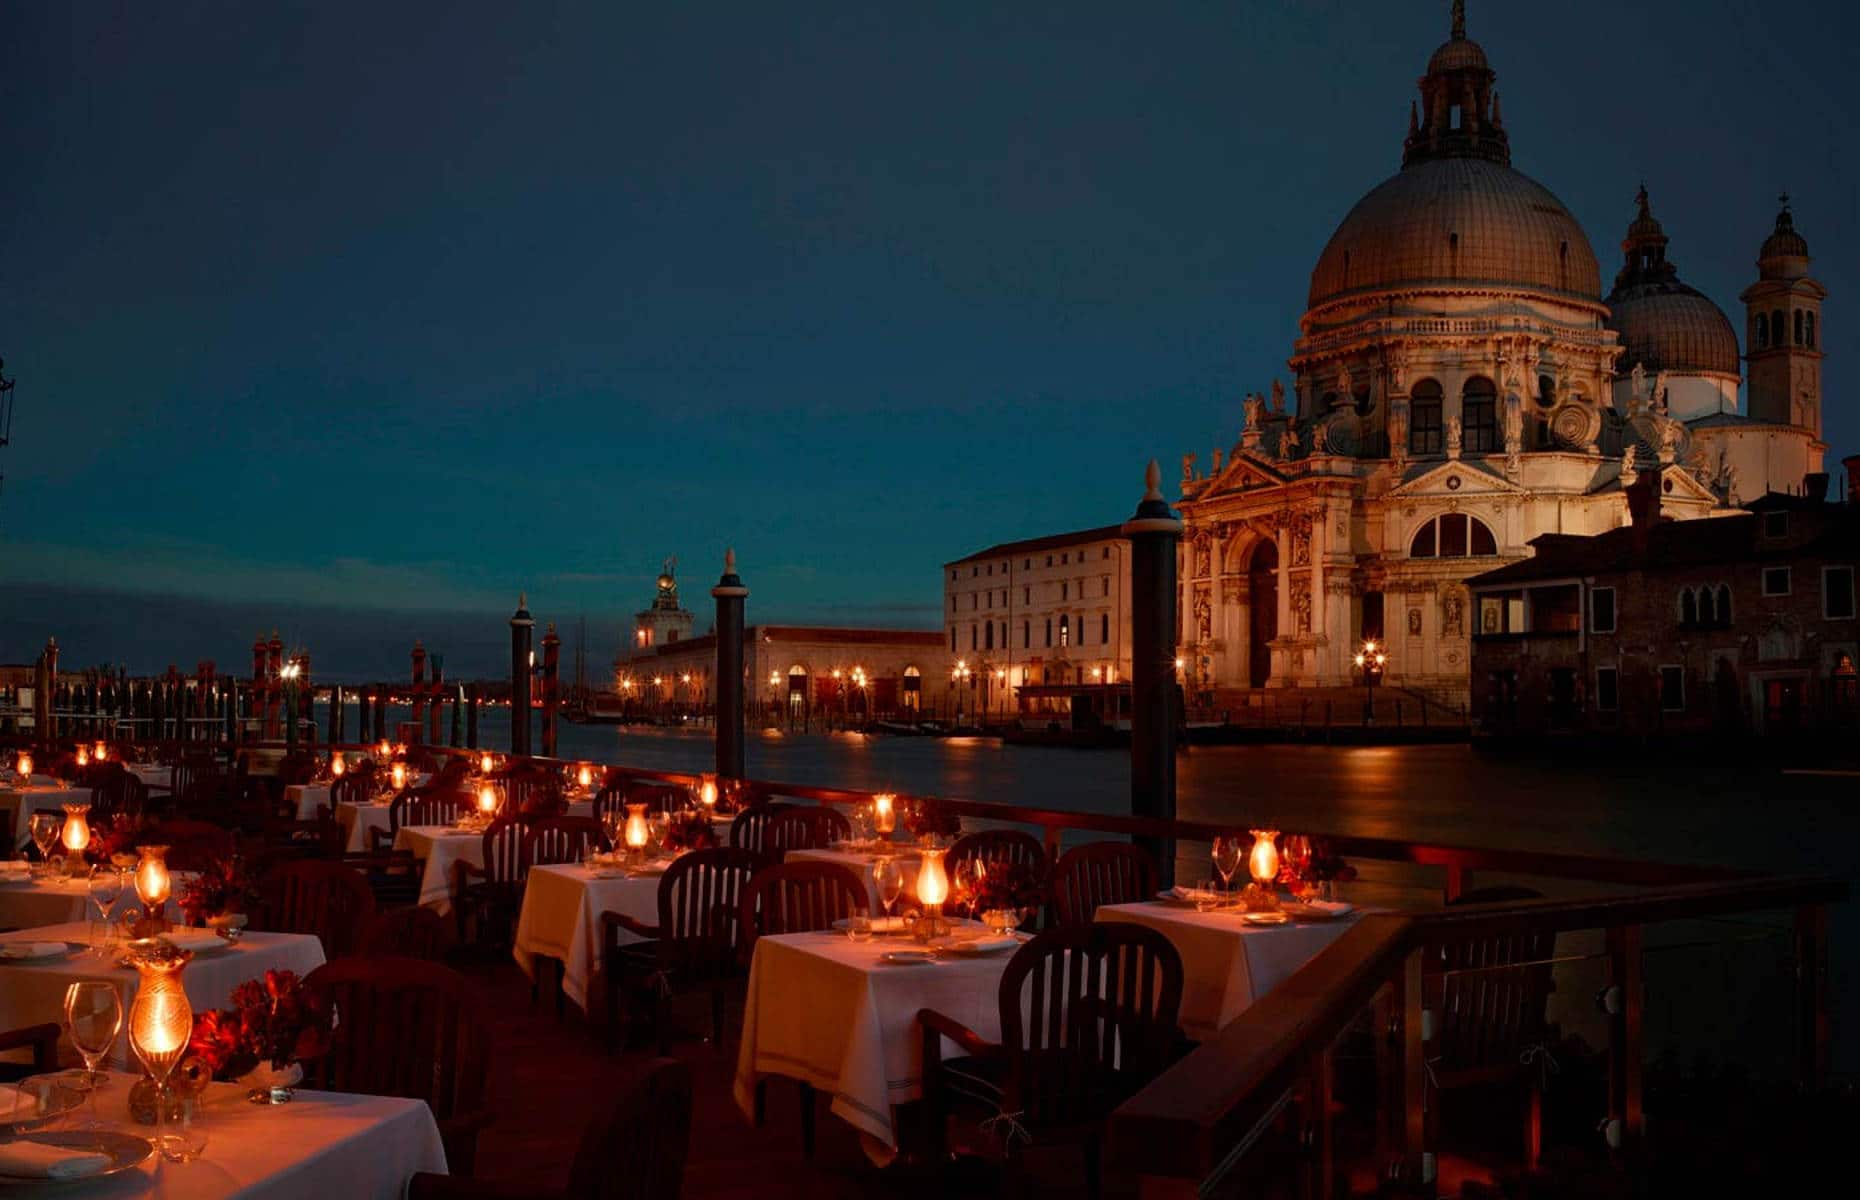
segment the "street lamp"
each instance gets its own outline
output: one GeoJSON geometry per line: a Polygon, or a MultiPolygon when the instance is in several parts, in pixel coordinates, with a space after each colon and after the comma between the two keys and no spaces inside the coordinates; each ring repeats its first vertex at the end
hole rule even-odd
{"type": "Polygon", "coordinates": [[[960,725],[963,710],[961,686],[966,682],[972,687],[974,671],[964,659],[959,659],[952,671],[952,684],[956,691],[956,720],[960,725]]]}
{"type": "Polygon", "coordinates": [[[1374,689],[1384,671],[1387,660],[1386,650],[1373,639],[1367,639],[1354,657],[1355,665],[1362,673],[1366,694],[1365,723],[1374,722],[1374,689]]]}

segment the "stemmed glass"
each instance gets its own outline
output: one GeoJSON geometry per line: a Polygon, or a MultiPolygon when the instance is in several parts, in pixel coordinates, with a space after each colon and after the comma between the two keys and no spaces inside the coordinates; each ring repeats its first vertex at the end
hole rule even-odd
{"type": "Polygon", "coordinates": [[[1243,861],[1250,841],[1231,835],[1224,835],[1215,837],[1212,850],[1213,864],[1221,879],[1222,891],[1231,890],[1231,880],[1243,861]]]}
{"type": "Polygon", "coordinates": [[[962,882],[968,916],[973,921],[981,895],[984,881],[987,874],[987,864],[982,858],[976,857],[971,859],[959,869],[958,876],[962,882]]]}
{"type": "Polygon", "coordinates": [[[122,1030],[124,1012],[119,993],[114,983],[94,980],[81,980],[70,984],[65,992],[64,1011],[69,1038],[84,1060],[85,1069],[68,1072],[65,1078],[72,1087],[90,1092],[91,1120],[96,1123],[95,1091],[107,1082],[108,1076],[98,1070],[98,1065],[108,1054],[122,1030]]]}
{"type": "Polygon", "coordinates": [[[889,923],[893,908],[903,893],[904,883],[902,867],[895,858],[885,857],[877,860],[873,866],[873,880],[889,923]]]}
{"type": "Polygon", "coordinates": [[[1282,839],[1282,848],[1292,881],[1292,891],[1301,899],[1309,895],[1314,889],[1310,876],[1310,869],[1313,851],[1310,838],[1306,835],[1294,834],[1282,839]]]}
{"type": "Polygon", "coordinates": [[[35,811],[31,816],[29,823],[29,833],[40,852],[41,864],[49,869],[49,856],[51,848],[62,829],[64,819],[57,814],[45,811],[35,811]]]}
{"type": "Polygon", "coordinates": [[[91,901],[95,903],[103,929],[101,939],[93,936],[93,947],[100,954],[107,956],[110,939],[110,925],[113,908],[122,893],[124,879],[113,865],[106,863],[94,867],[90,876],[88,888],[91,901]]]}
{"type": "Polygon", "coordinates": [[[625,821],[625,812],[616,805],[606,809],[601,816],[602,824],[606,833],[609,847],[615,850],[622,848],[622,837],[625,821]]]}

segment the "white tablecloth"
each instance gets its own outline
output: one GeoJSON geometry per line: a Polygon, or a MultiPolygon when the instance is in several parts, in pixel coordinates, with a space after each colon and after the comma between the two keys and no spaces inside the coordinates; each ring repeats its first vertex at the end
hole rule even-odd
{"type": "MultiPolygon", "coordinates": [[[[43,1022],[62,1023],[64,994],[69,983],[86,978],[116,982],[126,1013],[139,987],[136,972],[88,951],[80,951],[54,960],[0,963],[0,1029],[13,1029],[43,1022]]],[[[320,940],[313,935],[249,932],[236,944],[195,957],[182,971],[189,1002],[197,1010],[228,1007],[233,988],[249,979],[261,978],[267,969],[289,969],[303,976],[326,961],[320,940]]],[[[25,930],[0,936],[0,942],[61,941],[84,944],[91,935],[87,921],[25,930]]],[[[125,1034],[114,1047],[110,1062],[126,1066],[132,1057],[125,1034]]]]}
{"type": "MultiPolygon", "coordinates": [[[[875,854],[823,849],[790,850],[784,854],[784,861],[814,861],[827,862],[848,867],[860,877],[866,889],[873,915],[885,915],[872,870],[880,857],[875,854]]],[[[901,844],[897,854],[893,855],[901,869],[904,887],[899,899],[894,904],[891,914],[896,915],[915,904],[915,881],[921,857],[901,844]]]]}
{"type": "MultiPolygon", "coordinates": [[[[21,878],[0,880],[0,929],[27,930],[35,927],[88,921],[95,916],[95,907],[89,901],[89,880],[55,876],[37,880],[21,878]]],[[[119,897],[115,907],[121,910],[139,903],[130,889],[125,900],[119,897]]],[[[166,909],[171,921],[180,916],[176,901],[171,898],[166,909]]]]}
{"type": "MultiPolygon", "coordinates": [[[[298,1200],[308,1197],[338,1197],[342,1200],[400,1200],[413,1174],[420,1172],[446,1173],[447,1165],[438,1127],[425,1101],[301,1090],[289,1105],[278,1107],[253,1106],[244,1099],[244,1088],[234,1084],[210,1084],[203,1128],[208,1138],[203,1157],[189,1164],[162,1163],[159,1157],[123,1175],[57,1189],[90,1200],[123,1197],[165,1197],[174,1200],[298,1200]]],[[[142,1136],[152,1136],[154,1127],[132,1124],[127,1115],[127,1098],[134,1076],[115,1073],[97,1099],[99,1116],[110,1124],[142,1136]]]]}
{"type": "Polygon", "coordinates": [[[29,787],[7,786],[0,789],[0,808],[10,808],[13,815],[13,839],[10,848],[15,849],[24,845],[29,837],[28,826],[31,814],[36,811],[54,812],[63,818],[63,805],[68,803],[88,806],[91,800],[91,789],[66,787],[58,783],[36,784],[29,787]]]}
{"type": "Polygon", "coordinates": [[[408,851],[423,864],[419,903],[433,908],[442,915],[450,911],[451,883],[453,863],[463,860],[479,866],[483,864],[483,833],[466,833],[449,826],[405,826],[397,831],[394,849],[408,851]]]}
{"type": "Polygon", "coordinates": [[[315,818],[320,807],[329,805],[331,801],[331,787],[327,784],[302,784],[286,786],[284,793],[286,800],[295,804],[298,821],[307,821],[315,818]]]}
{"type": "MultiPolygon", "coordinates": [[[[601,967],[601,913],[612,910],[649,925],[657,923],[657,897],[661,874],[599,880],[580,864],[538,866],[529,871],[514,940],[513,956],[525,972],[534,979],[536,956],[547,956],[564,962],[563,992],[585,1010],[588,1006],[591,981],[601,967]]],[[[622,943],[640,940],[623,929],[620,935],[622,943]]]]}
{"type": "Polygon", "coordinates": [[[752,1114],[754,1084],[763,1073],[799,1079],[833,1095],[832,1111],[857,1128],[894,1147],[897,1143],[892,1107],[921,1096],[921,1031],[914,1017],[927,1007],[948,1015],[987,1039],[999,1038],[997,987],[1011,953],[942,960],[930,965],[886,965],[879,961],[885,951],[913,946],[909,938],[884,937],[856,945],[840,934],[807,933],[766,937],[757,940],[748,986],[734,1095],[743,1112],[752,1114]]]}
{"type": "Polygon", "coordinates": [[[154,764],[133,764],[125,768],[135,776],[149,789],[166,791],[172,788],[172,768],[166,765],[154,764]]]}
{"type": "Polygon", "coordinates": [[[1260,927],[1243,924],[1237,912],[1198,912],[1194,909],[1149,902],[1098,907],[1096,920],[1140,923],[1163,933],[1183,958],[1184,990],[1179,1019],[1185,1033],[1199,1041],[1210,1038],[1262,995],[1278,985],[1336,939],[1356,920],[1355,914],[1339,920],[1260,927]]]}

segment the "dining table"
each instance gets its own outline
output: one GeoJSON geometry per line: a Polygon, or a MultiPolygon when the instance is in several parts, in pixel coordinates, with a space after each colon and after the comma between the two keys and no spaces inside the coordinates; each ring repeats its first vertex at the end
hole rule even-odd
{"type": "MultiPolygon", "coordinates": [[[[661,861],[642,868],[592,867],[583,863],[535,865],[528,873],[513,942],[513,956],[523,971],[534,981],[539,957],[555,959],[563,963],[562,988],[565,995],[587,1012],[594,985],[601,969],[603,912],[617,912],[649,926],[658,922],[657,895],[667,862],[661,861]]],[[[642,940],[623,928],[618,934],[622,945],[642,940]]]]}
{"type": "Polygon", "coordinates": [[[874,874],[877,863],[886,858],[895,860],[900,868],[903,886],[899,900],[893,904],[894,911],[900,911],[914,894],[915,881],[922,857],[910,844],[897,843],[887,846],[841,844],[829,847],[791,850],[784,853],[784,862],[825,862],[847,867],[860,877],[865,887],[873,916],[883,915],[884,911],[874,874]]]}
{"type": "Polygon", "coordinates": [[[1096,921],[1140,924],[1164,934],[1183,961],[1184,985],[1178,1020],[1185,1034],[1203,1042],[1233,1021],[1244,1010],[1340,937],[1363,914],[1361,909],[1273,925],[1249,924],[1240,908],[1231,905],[1203,912],[1190,902],[1153,900],[1098,907],[1096,921]]]}
{"type": "MultiPolygon", "coordinates": [[[[885,961],[890,952],[916,948],[909,936],[879,936],[857,943],[838,930],[766,936],[755,941],[732,1095],[746,1116],[753,1116],[756,1084],[769,1075],[802,1081],[831,1096],[831,1111],[887,1148],[899,1146],[896,1107],[921,1097],[922,1037],[915,1015],[925,1007],[948,1015],[988,1040],[1000,1037],[997,988],[1012,953],[1008,949],[977,955],[942,954],[933,961],[899,964],[885,961]]],[[[946,1041],[945,1054],[959,1053],[946,1041]]]]}
{"type": "Polygon", "coordinates": [[[0,810],[11,814],[12,841],[7,849],[17,849],[28,840],[31,814],[40,811],[57,813],[62,821],[65,804],[88,806],[92,798],[92,788],[70,786],[56,780],[35,775],[29,784],[16,783],[0,785],[0,810]]]}
{"type": "MultiPolygon", "coordinates": [[[[288,1105],[254,1105],[246,1100],[246,1087],[235,1083],[212,1083],[205,1090],[197,1130],[206,1140],[199,1157],[187,1163],[168,1162],[155,1153],[122,1173],[54,1185],[50,1194],[94,1200],[160,1196],[172,1200],[299,1200],[309,1197],[340,1197],[344,1200],[401,1200],[415,1173],[448,1173],[441,1133],[430,1107],[423,1100],[297,1089],[288,1105]]],[[[152,1139],[155,1127],[136,1123],[129,1114],[128,1095],[137,1075],[112,1070],[96,1097],[97,1115],[106,1130],[152,1139]]]]}
{"type": "MultiPolygon", "coordinates": [[[[0,952],[0,1029],[15,1029],[41,1023],[62,1023],[65,990],[73,981],[98,980],[115,983],[126,1012],[133,1002],[140,982],[136,970],[118,962],[124,950],[120,942],[101,953],[90,947],[91,923],[80,921],[0,933],[0,950],[12,943],[65,947],[59,953],[43,958],[10,958],[0,952]]],[[[235,944],[200,929],[178,933],[198,950],[182,971],[183,986],[194,1011],[228,1007],[233,989],[243,982],[262,978],[269,969],[289,970],[303,976],[325,962],[322,942],[314,935],[247,931],[235,944]]],[[[126,1040],[118,1039],[110,1061],[119,1066],[130,1062],[126,1040]]]]}
{"type": "MultiPolygon", "coordinates": [[[[75,878],[61,873],[0,870],[0,929],[30,929],[35,927],[88,921],[98,912],[92,900],[88,875],[75,878]]],[[[179,918],[179,912],[175,900],[170,898],[166,911],[171,920],[179,918]]],[[[125,889],[130,899],[115,901],[119,905],[136,904],[133,892],[125,889]]]]}

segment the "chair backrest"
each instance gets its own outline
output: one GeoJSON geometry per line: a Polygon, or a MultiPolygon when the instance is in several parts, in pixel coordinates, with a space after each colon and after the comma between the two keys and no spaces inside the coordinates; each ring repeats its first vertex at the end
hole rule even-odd
{"type": "Polygon", "coordinates": [[[402,757],[411,771],[429,774],[435,773],[439,768],[438,760],[432,752],[423,746],[410,746],[402,757]]]}
{"type": "Polygon", "coordinates": [[[221,774],[219,761],[215,755],[186,752],[176,759],[171,769],[171,793],[178,798],[196,779],[209,778],[221,774]]]}
{"type": "Polygon", "coordinates": [[[851,835],[850,821],[844,814],[826,805],[789,806],[770,820],[764,835],[763,850],[773,861],[790,850],[824,848],[833,842],[849,839],[851,835]]]}
{"type": "Polygon", "coordinates": [[[598,1089],[603,1097],[585,1130],[571,1169],[567,1200],[677,1200],[681,1195],[692,1121],[693,1098],[689,1066],[674,1059],[657,1059],[632,1069],[616,1084],[598,1089]]]}
{"type": "Polygon", "coordinates": [[[498,818],[484,833],[482,839],[482,864],[490,883],[519,887],[526,877],[528,864],[525,856],[525,842],[527,830],[523,823],[507,818],[498,818]]]}
{"type": "Polygon", "coordinates": [[[767,843],[767,829],[773,818],[791,806],[778,802],[750,805],[737,813],[731,822],[730,843],[733,848],[747,850],[757,854],[764,853],[767,843]]]}
{"type": "Polygon", "coordinates": [[[179,817],[229,828],[238,818],[238,802],[244,780],[229,774],[221,774],[194,777],[181,789],[175,793],[174,813],[179,817]]]}
{"type": "Polygon", "coordinates": [[[453,948],[455,941],[453,924],[425,905],[403,905],[378,911],[362,940],[361,953],[371,957],[404,957],[440,961],[453,948]]]}
{"type": "Polygon", "coordinates": [[[1021,866],[1029,869],[1036,884],[1046,883],[1050,865],[1041,841],[1022,831],[1010,829],[989,829],[961,836],[951,847],[946,858],[946,866],[952,879],[957,878],[970,860],[981,859],[992,872],[996,867],[1021,866]]]}
{"type": "MultiPolygon", "coordinates": [[[[1435,1035],[1428,1047],[1437,1075],[1517,1063],[1521,1053],[1544,1033],[1547,1001],[1553,987],[1551,960],[1555,944],[1554,932],[1538,932],[1507,936],[1456,940],[1440,943],[1437,975],[1429,981],[1428,1005],[1436,1014],[1435,1035]]],[[[1507,886],[1471,890],[1451,902],[1455,906],[1543,899],[1543,894],[1531,888],[1507,886]]],[[[1428,961],[1431,972],[1437,961],[1428,961]]]]}
{"type": "Polygon", "coordinates": [[[280,784],[285,786],[307,784],[314,778],[317,767],[316,758],[310,753],[300,751],[294,754],[287,755],[278,765],[276,776],[280,784]]]}
{"type": "Polygon", "coordinates": [[[458,819],[462,804],[461,798],[454,792],[423,789],[407,789],[394,798],[389,807],[389,825],[392,833],[405,826],[423,826],[450,825],[458,819]]]}
{"type": "Polygon", "coordinates": [[[318,1089],[425,1100],[441,1123],[482,1109],[490,1061],[490,1036],[466,978],[440,964],[419,959],[385,956],[337,959],[317,968],[306,979],[306,985],[325,989],[335,1004],[338,1019],[329,1052],[306,1067],[309,1084],[318,1089]]]}
{"type": "Polygon", "coordinates": [[[554,817],[531,823],[526,827],[524,856],[526,867],[547,864],[577,862],[584,858],[590,847],[606,850],[610,848],[599,822],[591,818],[569,817],[554,817]]]}
{"type": "Polygon", "coordinates": [[[118,815],[139,816],[145,806],[147,790],[139,778],[125,770],[119,770],[92,788],[90,819],[95,820],[118,815]]]}
{"type": "Polygon", "coordinates": [[[171,870],[203,870],[231,858],[235,845],[234,837],[228,830],[208,822],[188,819],[176,819],[163,822],[139,838],[138,842],[169,846],[165,861],[171,870]]]}
{"type": "Polygon", "coordinates": [[[343,803],[358,804],[369,802],[373,787],[373,769],[356,768],[348,771],[340,778],[333,781],[330,790],[332,808],[343,803]]]}
{"type": "Polygon", "coordinates": [[[743,931],[741,953],[746,962],[753,953],[754,943],[760,936],[832,929],[835,921],[870,912],[871,902],[863,879],[843,864],[803,860],[767,866],[756,873],[744,888],[739,903],[739,922],[743,931]]]}
{"type": "Polygon", "coordinates": [[[1005,969],[998,991],[1000,1026],[1008,1063],[1002,1106],[1029,1126],[1065,1126],[1098,1121],[1167,1066],[1180,1041],[1178,1018],[1183,981],[1181,956],[1164,935],[1146,926],[1120,922],[1058,928],[1041,933],[1017,951],[1005,969]]]}
{"type": "Polygon", "coordinates": [[[632,780],[623,784],[624,803],[645,803],[648,807],[648,813],[674,813],[692,805],[693,800],[689,789],[677,785],[655,782],[632,780]]]}
{"type": "Polygon", "coordinates": [[[333,959],[356,952],[375,915],[375,896],[364,874],[340,863],[306,859],[283,862],[273,868],[263,885],[258,927],[265,930],[316,935],[322,942],[326,956],[333,959]]]}
{"type": "Polygon", "coordinates": [[[742,891],[762,864],[761,856],[736,848],[709,848],[685,853],[674,860],[660,880],[657,899],[660,932],[659,949],[661,962],[698,977],[726,972],[735,965],[743,934],[737,918],[742,891]]]}
{"type": "Polygon", "coordinates": [[[1133,903],[1150,899],[1157,888],[1157,866],[1147,851],[1131,843],[1106,841],[1085,844],[1064,852],[1054,866],[1050,882],[1053,919],[1058,926],[1091,924],[1100,905],[1133,903]]]}
{"type": "Polygon", "coordinates": [[[606,822],[610,815],[617,815],[617,819],[624,819],[627,788],[624,781],[612,781],[604,784],[595,795],[592,805],[592,815],[598,821],[606,822]]]}
{"type": "Polygon", "coordinates": [[[560,779],[552,773],[542,774],[530,771],[513,771],[505,777],[505,800],[499,815],[535,819],[560,815],[566,812],[567,808],[560,779]]]}

